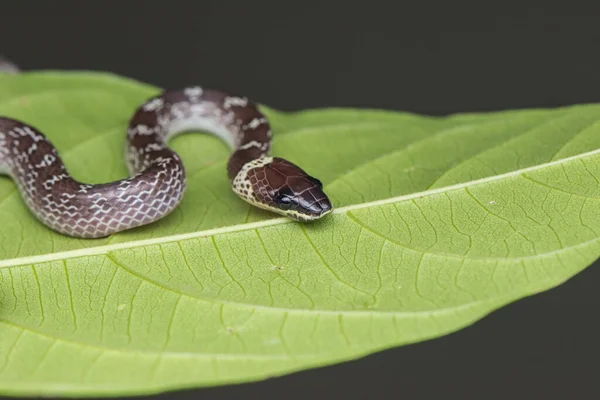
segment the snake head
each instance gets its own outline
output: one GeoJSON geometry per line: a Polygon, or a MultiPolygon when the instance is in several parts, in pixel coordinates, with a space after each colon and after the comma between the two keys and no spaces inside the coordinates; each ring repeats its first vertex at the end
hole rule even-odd
{"type": "Polygon", "coordinates": [[[264,170],[266,181],[271,189],[267,193],[274,207],[278,209],[279,213],[298,221],[309,221],[318,219],[330,213],[333,209],[332,205],[328,197],[324,192],[322,182],[308,174],[298,166],[282,158],[274,158],[270,164],[265,165],[264,170]]]}
{"type": "Polygon", "coordinates": [[[236,178],[237,184],[234,180],[234,189],[238,195],[255,206],[280,214],[295,220],[304,222],[316,220],[330,213],[334,209],[328,197],[324,192],[322,182],[311,176],[295,164],[281,158],[265,157],[247,164],[236,178]],[[235,188],[242,187],[241,193],[235,188]]]}

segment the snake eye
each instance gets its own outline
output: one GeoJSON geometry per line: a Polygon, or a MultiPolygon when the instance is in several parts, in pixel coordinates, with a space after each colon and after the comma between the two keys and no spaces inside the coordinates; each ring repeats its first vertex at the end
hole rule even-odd
{"type": "Polygon", "coordinates": [[[277,200],[279,205],[283,206],[287,206],[289,208],[292,204],[292,199],[286,196],[282,196],[277,200]]]}
{"type": "Polygon", "coordinates": [[[294,197],[292,192],[288,190],[280,190],[276,198],[275,199],[276,204],[282,209],[288,210],[288,209],[292,208],[298,204],[297,200],[294,197]]]}

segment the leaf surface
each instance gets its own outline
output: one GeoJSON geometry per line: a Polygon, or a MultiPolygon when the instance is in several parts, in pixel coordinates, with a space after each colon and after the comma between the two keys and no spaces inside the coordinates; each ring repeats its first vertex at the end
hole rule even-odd
{"type": "MultiPolygon", "coordinates": [[[[433,117],[379,110],[325,109],[286,113],[262,106],[274,128],[273,154],[292,160],[323,181],[337,209],[331,217],[313,224],[298,224],[252,208],[232,194],[225,172],[228,149],[213,136],[190,134],[173,139],[171,145],[182,157],[190,177],[184,202],[174,213],[154,224],[100,240],[79,240],[58,235],[41,226],[29,213],[10,179],[0,176],[0,390],[8,394],[119,395],[250,381],[356,358],[383,349],[432,338],[461,329],[511,301],[554,287],[590,265],[600,254],[600,106],[592,104],[554,109],[539,109],[433,117]]],[[[24,120],[42,130],[58,148],[71,174],[82,182],[98,183],[126,177],[122,148],[126,125],[135,107],[160,89],[108,74],[85,72],[31,72],[0,78],[0,114],[24,120]]]]}

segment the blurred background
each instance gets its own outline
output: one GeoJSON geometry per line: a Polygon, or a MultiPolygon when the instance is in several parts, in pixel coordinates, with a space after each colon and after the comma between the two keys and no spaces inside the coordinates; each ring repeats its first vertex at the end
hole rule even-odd
{"type": "MultiPolygon", "coordinates": [[[[357,2],[341,1],[314,2],[254,1],[176,1],[162,2],[72,1],[48,2],[19,0],[0,3],[0,51],[26,69],[81,69],[110,71],[169,89],[195,83],[243,94],[254,100],[280,110],[335,106],[381,108],[437,115],[459,112],[557,106],[600,101],[600,4],[575,10],[575,3],[519,2],[517,6],[490,6],[488,2],[423,3],[380,1],[357,2]]],[[[342,398],[348,399],[515,398],[598,398],[600,390],[597,384],[600,326],[598,322],[600,267],[598,263],[556,289],[520,301],[495,312],[466,329],[438,339],[385,351],[362,359],[249,384],[176,392],[150,397],[154,399],[261,399],[342,398]]]]}

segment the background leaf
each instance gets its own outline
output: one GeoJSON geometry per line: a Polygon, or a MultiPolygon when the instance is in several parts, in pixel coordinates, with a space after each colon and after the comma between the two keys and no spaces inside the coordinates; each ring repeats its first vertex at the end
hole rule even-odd
{"type": "MultiPolygon", "coordinates": [[[[557,285],[592,263],[600,255],[599,159],[598,104],[562,108],[455,115],[439,118],[377,110],[330,109],[283,113],[263,106],[275,129],[273,153],[298,163],[323,181],[338,210],[331,218],[309,225],[295,223],[249,207],[232,193],[224,170],[229,151],[219,140],[207,135],[184,135],[171,142],[188,169],[189,186],[183,203],[173,214],[155,224],[99,240],[78,240],[55,234],[40,225],[28,212],[9,178],[0,181],[0,388],[6,393],[91,395],[157,392],[177,388],[248,381],[355,358],[381,349],[436,337],[466,326],[506,303],[557,285]]],[[[107,74],[43,72],[3,77],[0,81],[0,114],[24,120],[45,132],[57,146],[71,173],[79,180],[96,183],[126,177],[122,151],[125,127],[135,107],[160,89],[107,74]]]]}

